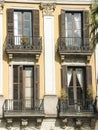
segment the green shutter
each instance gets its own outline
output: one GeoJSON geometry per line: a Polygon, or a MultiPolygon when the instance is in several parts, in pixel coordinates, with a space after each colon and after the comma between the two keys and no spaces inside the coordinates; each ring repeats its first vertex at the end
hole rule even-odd
{"type": "Polygon", "coordinates": [[[60,22],[61,28],[60,26],[61,30],[61,37],[65,37],[65,10],[61,10],[61,16],[60,20],[61,18],[60,22]]]}
{"type": "Polygon", "coordinates": [[[62,89],[67,90],[67,66],[65,65],[64,64],[61,68],[61,77],[62,89]]]}
{"type": "Polygon", "coordinates": [[[91,88],[92,84],[92,67],[90,66],[86,66],[86,84],[88,88],[90,86],[91,88]]]}
{"type": "Polygon", "coordinates": [[[89,11],[85,10],[87,11],[83,11],[83,44],[85,45],[89,45],[89,11]]]}
{"type": "Polygon", "coordinates": [[[34,65],[34,106],[36,106],[38,102],[39,96],[39,65],[34,65]]]}
{"type": "Polygon", "coordinates": [[[10,35],[14,35],[14,10],[12,9],[7,9],[7,34],[10,35]]]}
{"type": "Polygon", "coordinates": [[[32,13],[32,23],[33,21],[32,25],[33,23],[32,29],[32,33],[33,37],[38,37],[39,35],[39,10],[33,10],[32,13]]]}

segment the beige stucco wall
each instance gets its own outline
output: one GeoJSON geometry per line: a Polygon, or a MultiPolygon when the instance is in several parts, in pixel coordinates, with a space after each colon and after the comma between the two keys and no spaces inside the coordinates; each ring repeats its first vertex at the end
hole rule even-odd
{"type": "MultiPolygon", "coordinates": [[[[40,98],[43,98],[44,94],[44,86],[45,88],[44,83],[44,34],[43,29],[44,31],[43,25],[44,25],[43,20],[43,16],[42,9],[41,11],[39,7],[40,5],[41,4],[36,4],[32,3],[34,4],[29,3],[31,4],[17,3],[6,3],[4,4],[3,13],[3,45],[7,34],[7,30],[6,25],[7,21],[6,16],[6,12],[7,8],[11,8],[12,6],[29,7],[33,7],[40,10],[40,36],[42,36],[42,52],[39,59],[38,64],[40,64],[40,98]]],[[[77,9],[82,9],[87,10],[85,9],[89,10],[90,5],[68,5],[56,4],[56,7],[54,13],[53,12],[54,18],[54,35],[55,51],[55,68],[56,84],[56,93],[59,97],[60,93],[61,85],[61,70],[60,72],[61,66],[61,62],[59,54],[57,52],[57,40],[59,36],[60,29],[59,26],[60,26],[59,23],[59,18],[61,11],[62,8],[77,9]]],[[[5,98],[9,98],[8,95],[9,80],[8,63],[9,65],[8,57],[5,53],[4,51],[3,60],[3,93],[5,98]]],[[[90,60],[90,62],[89,64],[93,65],[92,66],[92,75],[93,73],[92,77],[93,85],[92,85],[94,88],[94,96],[96,92],[95,77],[95,67],[94,54],[93,54],[90,60]]]]}

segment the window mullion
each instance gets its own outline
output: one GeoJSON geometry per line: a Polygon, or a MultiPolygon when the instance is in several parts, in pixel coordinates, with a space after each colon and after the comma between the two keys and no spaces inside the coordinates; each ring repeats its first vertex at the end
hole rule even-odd
{"type": "Polygon", "coordinates": [[[24,12],[22,12],[22,38],[24,35],[24,12]]]}
{"type": "Polygon", "coordinates": [[[74,33],[74,13],[72,13],[72,45],[74,45],[74,36],[75,38],[74,33]]]}

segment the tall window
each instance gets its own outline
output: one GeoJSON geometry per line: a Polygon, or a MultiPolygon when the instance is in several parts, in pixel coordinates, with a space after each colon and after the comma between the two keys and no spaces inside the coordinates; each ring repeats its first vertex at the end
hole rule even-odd
{"type": "Polygon", "coordinates": [[[13,98],[15,102],[14,105],[15,109],[17,109],[17,102],[21,104],[18,105],[22,105],[23,108],[29,109],[33,108],[36,103],[37,99],[38,101],[39,96],[38,91],[39,91],[38,86],[39,88],[39,67],[38,65],[32,66],[18,65],[14,65],[13,68],[13,98]]]}
{"type": "Polygon", "coordinates": [[[31,12],[26,11],[28,12],[24,11],[15,11],[14,14],[14,29],[15,43],[18,44],[16,43],[20,44],[20,41],[21,43],[23,39],[24,41],[25,42],[30,42],[31,44],[32,40],[32,33],[31,18],[31,12]]]}
{"type": "Polygon", "coordinates": [[[68,94],[68,102],[69,100],[68,104],[71,108],[75,107],[76,110],[77,108],[77,104],[79,103],[81,105],[85,105],[86,101],[87,99],[88,101],[87,94],[87,87],[91,87],[92,85],[92,70],[91,66],[79,66],[81,67],[77,66],[70,66],[62,65],[61,72],[61,78],[62,84],[62,88],[65,89],[68,94]]]}
{"type": "Polygon", "coordinates": [[[84,76],[83,69],[81,68],[68,68],[67,76],[68,82],[68,93],[69,103],[70,105],[74,105],[75,102],[82,102],[83,98],[83,92],[84,90],[83,85],[84,87],[83,83],[84,79],[83,80],[84,76]]]}
{"type": "Polygon", "coordinates": [[[39,10],[21,10],[7,9],[7,28],[8,42],[12,43],[10,44],[21,45],[21,43],[25,44],[24,43],[28,44],[28,43],[32,44],[35,39],[36,42],[36,40],[39,36],[39,10]]]}
{"type": "Polygon", "coordinates": [[[81,28],[82,24],[82,21],[81,23],[82,18],[82,14],[78,12],[66,12],[65,17],[65,33],[66,37],[65,35],[66,39],[66,45],[69,46],[81,46],[82,42],[82,26],[81,28]]]}

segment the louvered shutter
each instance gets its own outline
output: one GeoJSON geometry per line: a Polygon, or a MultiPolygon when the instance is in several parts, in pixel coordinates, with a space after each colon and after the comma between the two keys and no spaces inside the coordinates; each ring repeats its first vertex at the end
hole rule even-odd
{"type": "Polygon", "coordinates": [[[83,11],[83,43],[85,46],[89,45],[89,12],[87,11],[83,11]]]}
{"type": "Polygon", "coordinates": [[[13,93],[14,91],[13,98],[16,99],[21,99],[23,96],[22,97],[23,93],[23,66],[20,66],[17,65],[13,66],[13,90],[14,88],[13,93]]]}
{"type": "Polygon", "coordinates": [[[61,68],[61,77],[62,89],[67,90],[67,66],[65,65],[64,64],[61,68]]]}
{"type": "Polygon", "coordinates": [[[34,106],[37,106],[39,97],[39,65],[34,65],[34,106]]]}
{"type": "Polygon", "coordinates": [[[18,99],[18,66],[13,66],[13,99],[16,99],[14,100],[18,99]]]}
{"type": "Polygon", "coordinates": [[[18,77],[19,81],[19,92],[20,90],[19,97],[21,99],[23,99],[23,66],[22,65],[18,67],[18,73],[19,79],[18,77]]]}
{"type": "Polygon", "coordinates": [[[14,35],[14,15],[13,17],[14,13],[14,10],[12,9],[7,9],[7,34],[10,35],[14,35]]]}
{"type": "Polygon", "coordinates": [[[92,85],[92,70],[91,66],[86,66],[86,83],[87,87],[91,87],[92,85]]]}
{"type": "Polygon", "coordinates": [[[32,13],[32,20],[33,24],[32,29],[32,33],[33,37],[38,37],[39,35],[39,10],[33,10],[32,13]]]}
{"type": "Polygon", "coordinates": [[[21,101],[23,100],[21,100],[23,96],[23,67],[21,66],[16,65],[14,66],[13,67],[13,100],[14,98],[13,106],[14,110],[15,110],[21,109],[22,105],[21,107],[22,104],[21,101]]]}
{"type": "Polygon", "coordinates": [[[65,10],[61,10],[61,19],[60,17],[61,21],[60,19],[61,31],[61,37],[65,37],[65,10]]]}

